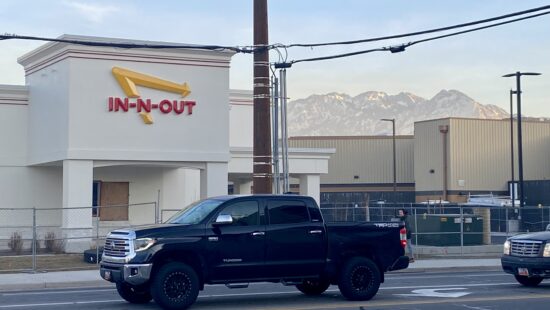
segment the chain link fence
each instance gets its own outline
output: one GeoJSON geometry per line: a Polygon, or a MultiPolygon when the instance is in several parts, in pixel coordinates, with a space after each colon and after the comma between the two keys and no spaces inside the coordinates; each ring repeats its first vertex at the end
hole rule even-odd
{"type": "Polygon", "coordinates": [[[68,208],[0,208],[0,272],[33,272],[51,270],[83,269],[93,267],[90,262],[96,264],[101,254],[106,235],[112,230],[142,225],[160,223],[160,211],[156,202],[123,205],[68,208]],[[90,261],[85,261],[84,251],[89,254],[90,261]]]}
{"type": "MultiPolygon", "coordinates": [[[[164,222],[180,209],[166,209],[160,210],[156,202],[127,205],[73,208],[0,208],[0,272],[28,271],[33,272],[46,270],[90,268],[91,264],[84,261],[83,251],[89,252],[92,258],[100,257],[106,235],[111,231],[116,229],[164,222]]],[[[478,248],[479,253],[489,252],[498,253],[507,237],[522,233],[543,231],[550,222],[550,207],[546,206],[515,208],[498,206],[494,207],[458,204],[416,204],[412,203],[398,204],[371,202],[354,202],[338,203],[333,202],[320,204],[326,222],[399,221],[398,210],[406,210],[412,231],[412,242],[420,250],[424,250],[426,254],[460,254],[471,253],[471,248],[478,248]]],[[[97,259],[91,259],[93,263],[97,264],[97,259]]]]}
{"type": "Polygon", "coordinates": [[[489,206],[457,204],[432,204],[361,202],[355,202],[337,203],[321,203],[321,209],[326,222],[399,221],[398,210],[406,210],[408,214],[408,220],[412,230],[412,243],[428,254],[439,254],[443,255],[458,254],[474,254],[485,255],[491,253],[495,255],[500,254],[502,245],[507,238],[517,234],[544,231],[550,223],[550,206],[529,206],[521,208],[517,207],[489,206]]]}

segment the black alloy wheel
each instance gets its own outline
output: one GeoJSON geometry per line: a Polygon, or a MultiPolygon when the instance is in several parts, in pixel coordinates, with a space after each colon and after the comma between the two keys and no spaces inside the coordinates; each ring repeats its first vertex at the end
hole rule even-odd
{"type": "Polygon", "coordinates": [[[375,296],[379,288],[381,279],[380,272],[376,264],[370,259],[363,257],[355,257],[348,260],[344,265],[341,271],[340,280],[338,286],[343,296],[349,300],[368,300],[375,296]]]}
{"type": "Polygon", "coordinates": [[[164,309],[185,309],[192,305],[196,300],[199,292],[199,281],[196,272],[188,265],[182,263],[172,262],[161,267],[154,277],[153,283],[151,287],[151,292],[155,301],[164,309]]]}

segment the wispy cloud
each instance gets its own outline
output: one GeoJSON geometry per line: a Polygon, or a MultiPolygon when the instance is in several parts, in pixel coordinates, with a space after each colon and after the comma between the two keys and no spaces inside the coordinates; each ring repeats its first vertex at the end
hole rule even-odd
{"type": "Polygon", "coordinates": [[[110,5],[106,5],[86,3],[74,1],[66,1],[65,5],[74,9],[80,14],[90,21],[96,23],[101,23],[108,15],[116,12],[120,10],[120,9],[114,6],[110,5]]]}

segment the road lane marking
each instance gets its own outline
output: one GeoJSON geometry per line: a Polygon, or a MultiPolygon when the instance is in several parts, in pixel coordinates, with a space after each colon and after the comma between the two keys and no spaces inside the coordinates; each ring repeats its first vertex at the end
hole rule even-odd
{"type": "MultiPolygon", "coordinates": [[[[455,303],[457,301],[453,299],[439,299],[435,300],[423,300],[379,301],[373,300],[362,302],[355,302],[349,301],[339,302],[332,304],[327,304],[325,300],[321,300],[322,305],[318,304],[304,307],[303,304],[294,306],[294,307],[287,305],[283,308],[269,308],[264,305],[261,309],[278,310],[316,310],[320,308],[327,309],[355,308],[367,305],[370,307],[378,307],[408,305],[435,304],[455,303]]],[[[539,299],[550,298],[550,294],[538,295],[518,295],[479,297],[461,298],[460,303],[469,302],[474,302],[512,300],[520,300],[539,299]]],[[[103,304],[112,302],[123,303],[122,299],[117,299],[115,300],[92,301],[70,302],[42,303],[9,305],[0,305],[0,309],[30,307],[53,306],[73,305],[94,304],[103,304]]]]}
{"type": "MultiPolygon", "coordinates": [[[[410,289],[418,289],[429,288],[436,289],[455,288],[458,286],[470,287],[489,286],[494,286],[513,285],[518,283],[512,282],[507,283],[492,283],[488,284],[482,283],[478,284],[450,285],[441,285],[419,286],[412,286],[390,287],[380,287],[380,290],[387,290],[410,289]]],[[[297,291],[288,291],[284,292],[261,292],[239,293],[232,293],[228,294],[224,293],[220,294],[207,294],[199,295],[198,299],[199,298],[209,298],[230,297],[253,296],[272,295],[276,295],[293,294],[302,295],[297,291]]],[[[330,289],[325,292],[332,293],[340,291],[337,289],[330,289]]]]}
{"type": "Polygon", "coordinates": [[[494,286],[511,285],[518,284],[515,282],[505,282],[503,283],[486,283],[466,284],[462,284],[442,285],[438,285],[416,286],[412,286],[390,287],[380,287],[380,290],[407,289],[411,289],[430,288],[439,288],[458,287],[456,286],[465,287],[469,287],[490,286],[494,286]]]}
{"type": "Polygon", "coordinates": [[[43,303],[26,304],[4,305],[0,305],[0,308],[12,308],[31,307],[52,306],[74,305],[92,304],[101,303],[119,302],[123,302],[123,300],[119,299],[115,300],[111,300],[93,301],[85,301],[65,302],[43,303]]]}
{"type": "MultiPolygon", "coordinates": [[[[432,275],[434,276],[426,275],[404,276],[391,275],[393,276],[386,275],[384,279],[399,280],[406,279],[433,278],[449,278],[449,277],[448,273],[447,275],[432,275]]],[[[469,274],[453,275],[454,278],[458,278],[479,277],[500,276],[505,277],[509,277],[513,276],[511,274],[503,273],[498,273],[493,274],[469,274]]]]}
{"type": "Polygon", "coordinates": [[[436,289],[424,289],[414,290],[409,294],[395,294],[393,295],[400,296],[425,297],[450,298],[456,298],[465,296],[471,294],[470,292],[440,292],[443,291],[447,291],[464,290],[467,288],[438,288],[436,289]]]}
{"type": "MultiPolygon", "coordinates": [[[[372,300],[361,302],[357,302],[347,301],[330,304],[325,303],[321,304],[307,306],[299,305],[292,307],[286,306],[277,308],[278,307],[269,308],[264,306],[262,309],[269,310],[317,310],[321,308],[324,309],[355,309],[361,307],[366,309],[376,307],[392,307],[407,305],[439,304],[457,303],[457,299],[434,299],[432,300],[414,300],[392,301],[380,301],[372,300]]],[[[499,301],[506,300],[520,300],[541,299],[550,298],[550,294],[543,295],[537,295],[533,296],[529,295],[518,295],[479,297],[467,297],[459,299],[460,303],[469,302],[499,301]]]]}
{"type": "MultiPolygon", "coordinates": [[[[380,287],[380,290],[414,289],[435,288],[458,287],[456,286],[465,287],[494,286],[511,285],[518,284],[515,282],[509,282],[505,283],[489,283],[467,284],[441,285],[413,286],[380,287]]],[[[32,292],[10,293],[0,293],[0,296],[13,296],[51,294],[59,294],[82,293],[107,292],[114,292],[116,289],[95,289],[95,290],[61,291],[54,291],[32,292]]],[[[291,290],[293,291],[277,292],[242,293],[218,294],[204,294],[199,296],[199,298],[216,297],[229,297],[236,296],[259,295],[295,294],[299,294],[299,291],[291,290]]],[[[338,292],[338,289],[330,289],[326,292],[338,292]]]]}
{"type": "Polygon", "coordinates": [[[105,289],[87,290],[76,290],[54,291],[32,292],[9,293],[0,293],[0,296],[11,296],[30,295],[43,295],[58,294],[64,294],[85,293],[91,293],[100,292],[115,291],[114,287],[109,289],[105,289]]]}

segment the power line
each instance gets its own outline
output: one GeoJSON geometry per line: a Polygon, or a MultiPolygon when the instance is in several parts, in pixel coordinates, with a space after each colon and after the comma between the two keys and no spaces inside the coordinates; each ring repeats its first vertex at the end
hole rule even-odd
{"type": "MultiPolygon", "coordinates": [[[[134,48],[161,49],[191,49],[214,50],[218,51],[223,50],[229,50],[238,53],[253,53],[256,51],[261,52],[265,50],[277,49],[281,48],[285,50],[290,47],[309,47],[363,43],[413,36],[459,28],[517,16],[548,9],[550,9],[550,5],[540,7],[513,13],[472,22],[439,28],[416,32],[361,40],[311,44],[294,44],[288,45],[278,44],[255,46],[256,45],[240,46],[204,45],[178,44],[146,44],[115,42],[109,42],[82,40],[52,38],[32,36],[25,36],[14,34],[4,34],[0,35],[0,41],[17,39],[22,40],[27,40],[44,41],[74,44],[88,46],[98,46],[130,49],[134,48]]],[[[404,51],[406,47],[416,44],[484,29],[549,14],[550,11],[507,21],[440,36],[433,37],[404,44],[397,46],[379,48],[328,56],[295,60],[287,64],[311,61],[316,61],[347,57],[379,51],[389,51],[393,53],[404,51]]],[[[284,61],[286,64],[286,55],[284,61]]]]}
{"type": "Polygon", "coordinates": [[[379,41],[420,35],[466,27],[499,20],[517,16],[531,13],[543,10],[550,9],[550,5],[540,7],[531,9],[508,14],[490,18],[481,20],[449,26],[415,32],[388,36],[365,39],[345,41],[331,42],[323,43],[301,44],[292,44],[285,46],[286,48],[295,47],[315,47],[335,45],[346,45],[379,41]]]}
{"type": "Polygon", "coordinates": [[[541,16],[550,14],[550,11],[545,12],[528,16],[497,23],[475,28],[470,29],[439,36],[432,37],[403,44],[389,47],[384,47],[354,52],[333,55],[321,57],[309,58],[290,61],[289,65],[302,62],[308,62],[326,60],[341,58],[363,54],[374,52],[383,51],[389,51],[395,53],[405,51],[406,48],[414,45],[431,41],[472,32],[495,27],[507,24],[529,19],[541,16]]]}
{"type": "Polygon", "coordinates": [[[257,47],[249,46],[239,47],[215,45],[201,45],[179,44],[143,44],[131,43],[109,42],[82,40],[51,38],[31,36],[24,36],[13,34],[4,34],[0,36],[0,40],[11,40],[15,39],[24,40],[45,41],[52,42],[67,43],[88,46],[93,46],[112,47],[130,49],[134,48],[161,49],[191,49],[214,50],[220,51],[221,50],[230,50],[239,53],[252,53],[256,50],[268,49],[272,46],[262,47],[257,47]]]}
{"type": "Polygon", "coordinates": [[[458,35],[476,31],[495,27],[515,22],[529,19],[550,14],[550,11],[549,11],[541,13],[532,15],[520,18],[510,20],[485,26],[474,28],[445,35],[438,36],[424,39],[415,41],[409,43],[408,46],[411,46],[417,44],[435,40],[444,38],[458,35]]]}

